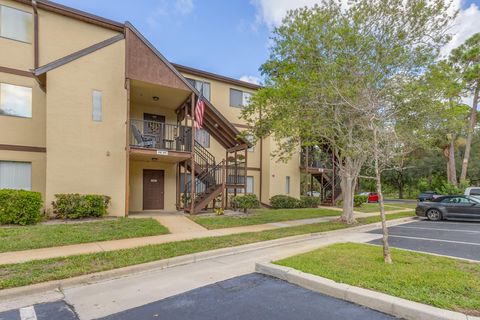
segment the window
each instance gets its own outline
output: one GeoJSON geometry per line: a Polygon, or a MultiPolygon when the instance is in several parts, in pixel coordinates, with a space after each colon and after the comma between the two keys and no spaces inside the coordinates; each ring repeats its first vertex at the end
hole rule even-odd
{"type": "Polygon", "coordinates": [[[200,129],[195,131],[195,140],[202,146],[206,148],[209,148],[210,146],[210,137],[209,133],[205,130],[204,129],[200,129]]]}
{"type": "Polygon", "coordinates": [[[31,163],[23,162],[0,161],[0,189],[18,189],[31,190],[31,163]]]}
{"type": "Polygon", "coordinates": [[[93,90],[92,93],[92,120],[94,121],[101,122],[102,120],[102,92],[97,90],[93,90]]]}
{"type": "Polygon", "coordinates": [[[290,194],[290,176],[286,176],[285,185],[285,192],[286,194],[290,194]]]}
{"type": "Polygon", "coordinates": [[[250,93],[234,89],[230,89],[230,106],[240,108],[249,105],[252,94],[250,93]]]}
{"type": "MultiPolygon", "coordinates": [[[[199,180],[195,180],[195,182],[196,192],[199,193],[205,192],[206,188],[206,185],[200,181],[199,180]]],[[[181,193],[185,193],[185,177],[185,173],[181,173],[180,176],[180,191],[181,193]]],[[[186,174],[187,178],[187,183],[190,183],[191,179],[191,174],[188,173],[186,174]]],[[[189,193],[190,193],[191,189],[191,184],[188,184],[187,186],[188,190],[186,192],[189,193]]]]}
{"type": "Polygon", "coordinates": [[[210,91],[211,91],[210,87],[210,83],[203,81],[193,79],[189,78],[185,78],[199,91],[202,90],[202,93],[205,98],[210,101],[210,91]]]}
{"type": "Polygon", "coordinates": [[[0,115],[6,115],[30,118],[32,117],[32,88],[26,87],[3,83],[0,83],[0,115]]]}
{"type": "Polygon", "coordinates": [[[254,142],[254,138],[252,134],[251,136],[250,134],[246,136],[245,135],[246,140],[252,144],[252,147],[248,148],[249,153],[250,152],[254,152],[255,150],[254,142]]]}
{"type": "Polygon", "coordinates": [[[0,5],[0,36],[6,38],[25,42],[30,43],[32,42],[32,29],[33,21],[32,14],[24,11],[5,6],[0,5]]]}
{"type": "Polygon", "coordinates": [[[250,194],[254,193],[254,177],[252,176],[247,176],[247,193],[250,194]]]}

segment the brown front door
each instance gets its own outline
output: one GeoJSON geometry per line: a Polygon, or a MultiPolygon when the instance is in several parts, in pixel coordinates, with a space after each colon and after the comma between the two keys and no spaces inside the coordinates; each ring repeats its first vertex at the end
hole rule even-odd
{"type": "Polygon", "coordinates": [[[143,210],[149,210],[164,209],[164,170],[151,170],[143,169],[143,210]]]}

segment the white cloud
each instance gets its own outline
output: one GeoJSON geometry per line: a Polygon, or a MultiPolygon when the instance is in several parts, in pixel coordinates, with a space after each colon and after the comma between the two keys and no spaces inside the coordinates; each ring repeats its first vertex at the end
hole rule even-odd
{"type": "Polygon", "coordinates": [[[240,80],[243,81],[254,84],[259,85],[261,84],[261,79],[258,77],[249,75],[245,75],[240,77],[240,80]]]}
{"type": "Polygon", "coordinates": [[[159,22],[167,17],[171,17],[186,16],[193,12],[194,6],[193,0],[159,0],[155,9],[151,13],[146,19],[147,23],[150,27],[154,27],[158,26],[159,22]]]}
{"type": "MultiPolygon", "coordinates": [[[[444,47],[442,51],[442,55],[448,55],[452,49],[456,48],[460,45],[467,39],[475,33],[480,32],[480,10],[477,5],[472,3],[469,7],[463,10],[460,10],[452,28],[453,37],[449,44],[444,47]]],[[[459,8],[462,4],[458,2],[454,4],[459,8]]]]}

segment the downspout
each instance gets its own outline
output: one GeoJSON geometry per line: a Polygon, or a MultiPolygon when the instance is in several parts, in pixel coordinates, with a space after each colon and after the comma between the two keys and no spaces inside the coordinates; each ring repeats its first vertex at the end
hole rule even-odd
{"type": "Polygon", "coordinates": [[[37,69],[39,66],[39,28],[38,9],[36,0],[32,0],[32,6],[34,13],[34,69],[37,69]]]}

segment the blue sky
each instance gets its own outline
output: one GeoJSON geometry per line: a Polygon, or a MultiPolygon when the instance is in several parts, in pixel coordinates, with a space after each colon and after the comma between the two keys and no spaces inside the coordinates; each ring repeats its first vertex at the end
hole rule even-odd
{"type": "MultiPolygon", "coordinates": [[[[282,17],[288,9],[320,2],[319,0],[138,0],[132,1],[122,0],[55,0],[60,3],[121,22],[128,20],[138,28],[170,61],[239,79],[249,77],[254,80],[260,77],[258,67],[268,58],[268,42],[271,29],[280,22],[282,17]]],[[[480,0],[454,0],[454,5],[461,10],[458,22],[459,34],[450,47],[454,47],[474,32],[480,32],[480,0]]]]}

